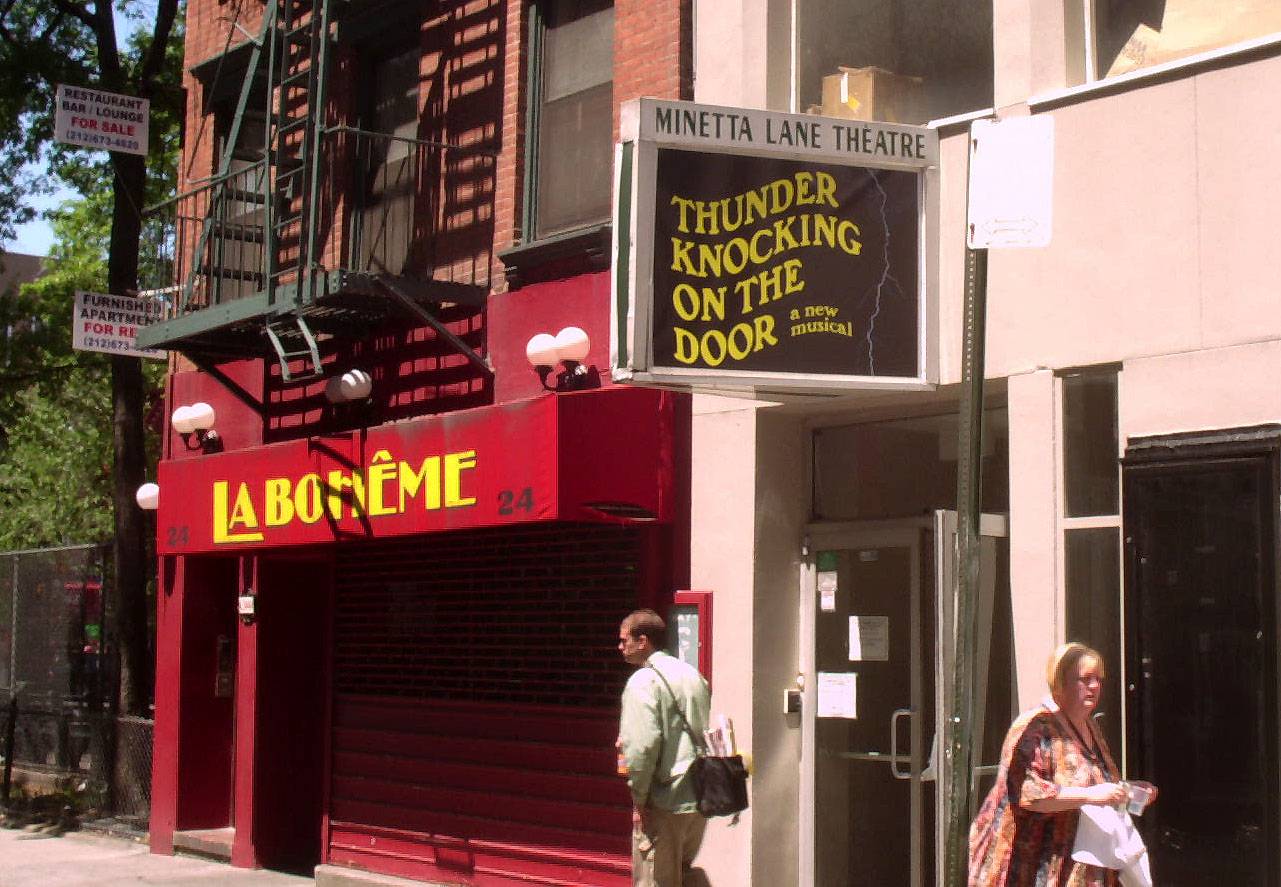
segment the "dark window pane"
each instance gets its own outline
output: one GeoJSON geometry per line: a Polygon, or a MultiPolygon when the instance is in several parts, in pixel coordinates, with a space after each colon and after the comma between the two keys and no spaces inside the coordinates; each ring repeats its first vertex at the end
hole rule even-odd
{"type": "Polygon", "coordinates": [[[541,107],[538,136],[535,236],[542,237],[608,218],[610,210],[613,129],[612,81],[614,13],[608,0],[557,0],[549,5],[542,63],[541,107]]]}
{"type": "Polygon", "coordinates": [[[612,164],[612,83],[607,83],[546,104],[541,119],[538,178],[538,235],[543,236],[608,217],[611,203],[610,175],[612,164]]]}
{"type": "MultiPolygon", "coordinates": [[[[935,509],[956,508],[958,437],[956,413],[816,429],[813,438],[813,517],[824,520],[857,520],[921,515],[935,509]]],[[[1000,514],[1008,510],[1008,412],[1002,407],[984,412],[982,455],[982,511],[1000,514]]]]}
{"type": "Polygon", "coordinates": [[[1100,724],[1119,767],[1121,750],[1122,670],[1121,656],[1119,528],[1108,527],[1068,530],[1065,534],[1065,574],[1067,617],[1067,638],[1087,644],[1100,652],[1104,659],[1106,675],[1102,699],[1098,711],[1102,713],[1100,724]]]}
{"type": "Polygon", "coordinates": [[[993,103],[993,55],[992,4],[982,3],[957,4],[943,0],[915,0],[906,3],[889,0],[807,0],[797,4],[797,59],[801,108],[817,106],[824,115],[863,120],[914,123],[988,107],[993,103]]]}
{"type": "Polygon", "coordinates": [[[1119,473],[1118,469],[1117,394],[1115,374],[1096,373],[1067,376],[1063,378],[1064,467],[1067,517],[1118,514],[1119,473]]]}

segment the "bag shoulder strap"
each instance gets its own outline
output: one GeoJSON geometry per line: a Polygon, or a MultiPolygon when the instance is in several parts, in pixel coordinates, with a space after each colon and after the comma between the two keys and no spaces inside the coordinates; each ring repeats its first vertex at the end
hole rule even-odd
{"type": "Polygon", "coordinates": [[[647,661],[646,666],[652,670],[666,688],[673,701],[676,712],[680,718],[684,730],[690,738],[697,752],[701,755],[705,755],[707,751],[706,745],[694,732],[680,705],[679,701],[666,678],[657,667],[647,661]]]}

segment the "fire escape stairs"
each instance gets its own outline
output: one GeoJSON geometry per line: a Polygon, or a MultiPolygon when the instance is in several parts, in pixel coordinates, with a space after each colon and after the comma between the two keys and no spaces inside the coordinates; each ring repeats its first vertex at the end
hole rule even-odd
{"type": "MultiPolygon", "coordinates": [[[[259,34],[252,40],[245,75],[198,238],[183,295],[188,303],[203,279],[246,281],[258,292],[253,299],[213,300],[203,312],[210,320],[190,324],[160,346],[182,351],[199,367],[232,388],[217,366],[219,360],[274,356],[284,382],[300,382],[323,377],[322,346],[327,338],[360,336],[395,315],[426,325],[485,375],[493,376],[492,365],[445,325],[433,308],[445,303],[483,308],[488,288],[419,276],[324,268],[322,261],[322,150],[326,82],[333,52],[332,22],[337,10],[354,6],[344,0],[268,0],[259,34]],[[255,82],[265,83],[269,99],[262,178],[252,182],[230,175],[243,121],[250,106],[255,82]],[[232,242],[260,245],[263,258],[260,268],[248,271],[222,259],[233,254],[232,242]],[[255,225],[228,222],[225,207],[258,207],[255,225]]],[[[241,389],[231,392],[248,404],[248,395],[241,389]]]]}

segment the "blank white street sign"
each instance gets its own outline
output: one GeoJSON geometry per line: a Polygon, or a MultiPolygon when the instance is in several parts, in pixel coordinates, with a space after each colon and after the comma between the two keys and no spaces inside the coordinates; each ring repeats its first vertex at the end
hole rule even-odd
{"type": "Polygon", "coordinates": [[[970,248],[1028,248],[1049,246],[1052,232],[1052,209],[1054,132],[1053,117],[1045,115],[995,120],[979,120],[972,123],[970,140],[967,242],[970,248]]]}

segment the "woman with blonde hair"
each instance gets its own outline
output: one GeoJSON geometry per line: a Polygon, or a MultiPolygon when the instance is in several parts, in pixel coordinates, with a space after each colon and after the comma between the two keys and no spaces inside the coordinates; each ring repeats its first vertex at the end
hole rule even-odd
{"type": "Polygon", "coordinates": [[[1105,740],[1091,716],[1098,706],[1105,671],[1100,653],[1075,641],[1055,649],[1046,669],[1051,698],[1015,719],[1004,741],[998,777],[969,831],[969,887],[1115,887],[1120,883],[1117,871],[1073,861],[1072,851],[1081,808],[1087,805],[1115,805],[1128,798],[1105,740]]]}

